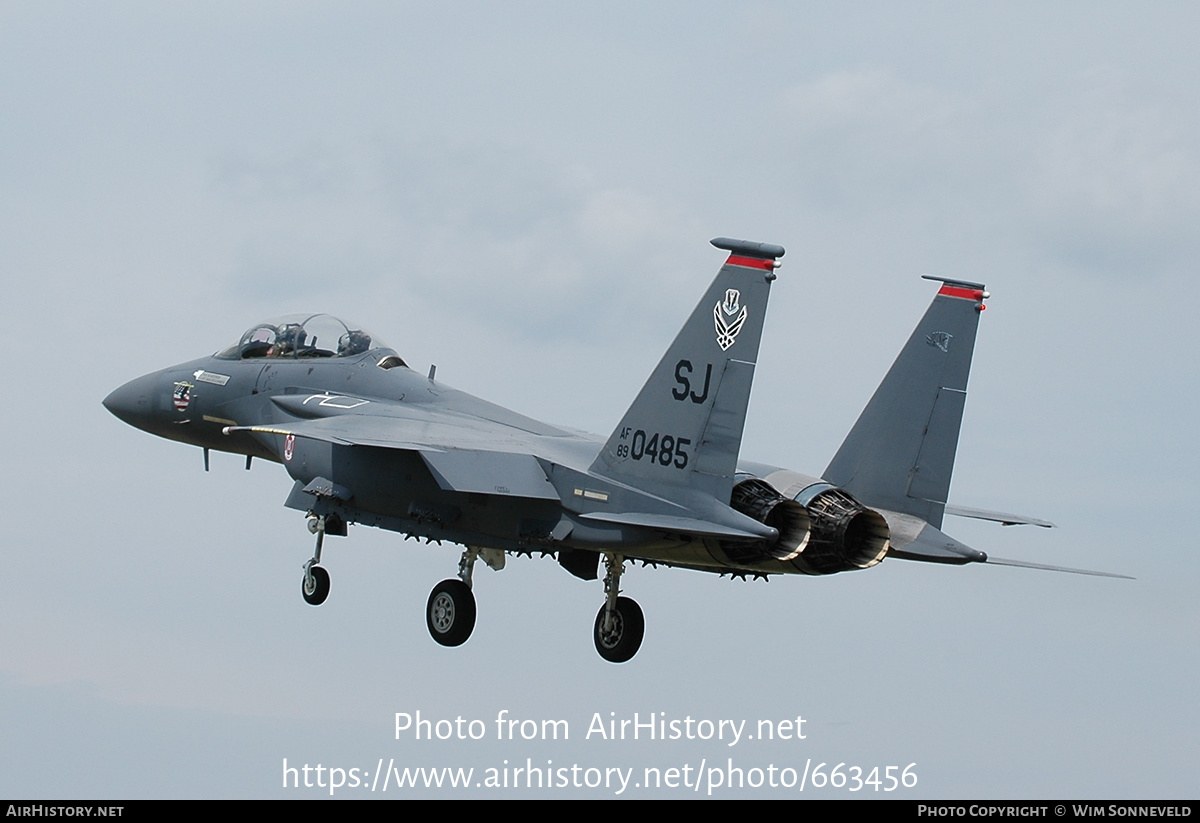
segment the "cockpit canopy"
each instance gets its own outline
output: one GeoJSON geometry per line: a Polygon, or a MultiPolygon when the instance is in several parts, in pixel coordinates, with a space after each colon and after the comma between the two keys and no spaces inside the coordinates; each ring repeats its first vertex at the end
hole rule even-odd
{"type": "Polygon", "coordinates": [[[249,328],[236,343],[218,352],[215,356],[225,359],[282,358],[322,358],[349,357],[386,346],[366,331],[349,325],[337,318],[327,314],[294,314],[272,319],[249,328]]]}

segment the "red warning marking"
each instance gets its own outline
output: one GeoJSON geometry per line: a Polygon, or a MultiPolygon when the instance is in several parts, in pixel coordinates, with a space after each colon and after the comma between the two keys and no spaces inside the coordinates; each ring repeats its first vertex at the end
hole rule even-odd
{"type": "Polygon", "coordinates": [[[283,454],[285,461],[291,461],[293,456],[295,439],[294,434],[288,434],[285,439],[284,444],[284,449],[283,454]]]}
{"type": "Polygon", "coordinates": [[[943,285],[938,294],[964,299],[983,300],[983,294],[982,290],[943,285]]]}
{"type": "Polygon", "coordinates": [[[732,255],[726,260],[726,265],[733,265],[770,270],[774,269],[774,261],[770,259],[764,259],[732,255]]]}

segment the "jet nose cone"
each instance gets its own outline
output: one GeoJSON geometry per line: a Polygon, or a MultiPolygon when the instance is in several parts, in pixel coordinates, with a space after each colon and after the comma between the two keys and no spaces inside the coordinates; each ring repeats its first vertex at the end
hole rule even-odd
{"type": "Polygon", "coordinates": [[[102,402],[110,412],[123,421],[135,427],[145,429],[149,423],[152,416],[151,390],[152,376],[147,375],[128,382],[111,392],[102,402]]]}

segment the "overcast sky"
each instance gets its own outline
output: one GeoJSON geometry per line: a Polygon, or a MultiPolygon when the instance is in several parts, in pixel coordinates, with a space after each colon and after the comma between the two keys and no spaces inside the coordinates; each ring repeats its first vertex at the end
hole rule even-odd
{"type": "MultiPolygon", "coordinates": [[[[467,767],[596,769],[738,768],[913,767],[918,786],[890,792],[745,787],[722,797],[1195,797],[1200,568],[1195,545],[1198,266],[1200,262],[1200,10],[1184,3],[124,3],[0,3],[0,266],[4,369],[5,596],[0,601],[0,797],[328,797],[329,789],[283,789],[284,767],[467,767]],[[646,640],[634,661],[615,667],[596,656],[590,630],[604,592],[546,560],[511,559],[504,572],[477,569],[478,628],[460,649],[435,646],[422,620],[429,589],[455,572],[459,552],[359,526],[324,548],[333,593],[319,610],[300,600],[301,566],[313,549],[302,515],[281,506],[291,484],[281,467],[216,454],[206,475],[199,450],[154,438],[116,421],[99,402],[129,378],[218,350],[260,319],[290,311],[328,311],[351,319],[448,384],[539,418],[605,434],[614,426],[724,259],[707,241],[723,234],[787,247],[772,295],[742,452],[744,458],[820,473],[936,291],[921,273],[985,282],[993,294],[980,328],[951,501],[1052,519],[1059,529],[1008,528],[947,517],[946,532],[995,556],[1134,574],[1135,582],[997,567],[950,568],[890,560],[867,572],[751,583],[684,571],[631,569],[622,584],[646,612],[646,640]],[[744,720],[753,740],[606,741],[586,734],[593,717],[629,719],[744,720]],[[487,722],[482,741],[395,739],[396,712],[487,722]],[[499,711],[514,719],[568,720],[569,741],[496,741],[499,711]],[[757,722],[801,717],[805,740],[758,741],[757,722]]],[[[433,796],[614,796],[605,788],[431,790],[433,796]]],[[[397,798],[359,787],[336,796],[397,798]]]]}

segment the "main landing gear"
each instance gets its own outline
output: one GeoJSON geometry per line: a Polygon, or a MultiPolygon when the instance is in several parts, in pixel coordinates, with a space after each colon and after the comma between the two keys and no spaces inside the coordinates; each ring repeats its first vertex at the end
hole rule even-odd
{"type": "MultiPolygon", "coordinates": [[[[504,567],[504,554],[502,550],[468,547],[461,555],[457,578],[444,579],[433,588],[426,605],[426,623],[431,636],[438,644],[449,647],[461,646],[469,639],[475,626],[477,613],[476,603],[472,590],[472,574],[476,560],[482,556],[488,565],[497,570],[504,567]]],[[[603,555],[606,570],[604,581],[606,601],[597,614],[593,629],[595,648],[602,658],[613,663],[627,662],[637,654],[644,636],[644,618],[641,608],[633,599],[620,596],[620,578],[624,571],[624,556],[606,551],[603,555]]],[[[327,524],[335,535],[343,525],[335,514],[329,524],[323,515],[314,515],[308,520],[309,530],[317,536],[313,556],[303,565],[302,594],[307,603],[317,606],[325,602],[331,589],[329,573],[319,565],[327,524]]]]}
{"type": "MultiPolygon", "coordinates": [[[[472,591],[472,574],[475,562],[483,552],[483,559],[494,568],[502,568],[504,554],[497,550],[468,547],[460,558],[458,578],[443,580],[432,591],[426,604],[426,621],[431,637],[441,645],[450,647],[462,645],[470,636],[476,623],[476,603],[472,591]]],[[[606,601],[597,615],[594,625],[594,640],[597,651],[606,660],[616,663],[625,662],[633,658],[639,649],[644,635],[644,618],[641,608],[633,599],[619,596],[619,582],[624,569],[624,556],[609,552],[604,554],[606,569],[604,580],[606,601]]]]}
{"type": "Polygon", "coordinates": [[[594,641],[597,652],[606,660],[616,663],[626,662],[634,656],[640,647],[644,633],[644,617],[639,605],[633,599],[619,596],[619,579],[624,570],[624,556],[606,552],[604,558],[606,569],[604,583],[607,599],[597,615],[594,627],[594,641]]]}
{"type": "Polygon", "coordinates": [[[473,567],[480,550],[469,546],[460,559],[459,568],[459,577],[444,580],[434,587],[427,602],[426,613],[427,626],[433,639],[441,645],[450,647],[462,645],[471,636],[476,620],[476,604],[471,588],[473,567]]]}

